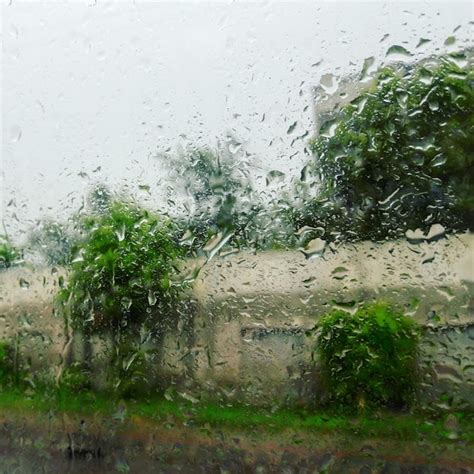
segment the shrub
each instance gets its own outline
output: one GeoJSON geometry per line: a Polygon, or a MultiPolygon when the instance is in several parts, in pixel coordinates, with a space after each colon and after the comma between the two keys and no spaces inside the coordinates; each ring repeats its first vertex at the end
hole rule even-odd
{"type": "Polygon", "coordinates": [[[68,285],[61,291],[59,297],[64,306],[65,315],[69,315],[74,329],[79,329],[86,338],[93,334],[105,335],[111,341],[111,373],[126,375],[123,369],[130,366],[125,359],[130,359],[130,348],[134,347],[139,352],[143,343],[156,335],[159,324],[169,321],[175,316],[179,296],[182,285],[172,280],[177,272],[176,264],[183,255],[183,250],[175,238],[176,230],[171,222],[127,202],[112,202],[105,213],[88,217],[84,225],[89,232],[77,249],[77,258],[72,262],[68,285]]]}
{"type": "Polygon", "coordinates": [[[321,360],[323,384],[328,391],[328,398],[330,402],[350,407],[381,406],[400,408],[408,406],[414,399],[417,381],[416,361],[419,331],[415,322],[385,303],[379,302],[361,307],[354,315],[341,310],[335,310],[323,316],[318,324],[319,332],[317,349],[321,360]]]}
{"type": "Polygon", "coordinates": [[[0,270],[9,268],[19,263],[21,259],[21,252],[14,248],[11,244],[8,238],[4,236],[0,236],[0,270]]]}
{"type": "Polygon", "coordinates": [[[61,377],[59,385],[59,389],[63,392],[68,393],[76,393],[87,391],[91,388],[91,380],[89,371],[83,367],[82,367],[80,363],[75,362],[64,370],[61,377]]]}
{"type": "Polygon", "coordinates": [[[304,225],[324,225],[327,232],[334,230],[354,239],[382,239],[401,236],[406,230],[420,228],[427,230],[432,224],[440,223],[449,230],[474,229],[474,157],[471,138],[474,131],[474,94],[472,86],[474,75],[471,67],[449,57],[430,62],[425,62],[409,69],[389,67],[379,71],[373,87],[344,108],[334,120],[328,123],[329,133],[323,133],[311,142],[310,146],[316,157],[315,168],[320,180],[321,192],[317,199],[308,205],[300,219],[304,225]]]}
{"type": "Polygon", "coordinates": [[[19,383],[20,374],[16,362],[15,354],[15,350],[14,346],[10,343],[5,341],[0,341],[0,387],[16,385],[19,383]]]}
{"type": "Polygon", "coordinates": [[[61,300],[70,304],[73,326],[87,333],[110,331],[115,334],[122,328],[131,331],[132,327],[145,321],[153,314],[169,315],[172,310],[174,302],[179,293],[180,286],[172,281],[177,261],[183,255],[180,247],[173,237],[173,226],[170,222],[128,203],[116,202],[111,205],[110,212],[104,216],[90,217],[87,221],[89,233],[85,240],[79,244],[78,258],[72,263],[68,286],[60,293],[61,300]]]}

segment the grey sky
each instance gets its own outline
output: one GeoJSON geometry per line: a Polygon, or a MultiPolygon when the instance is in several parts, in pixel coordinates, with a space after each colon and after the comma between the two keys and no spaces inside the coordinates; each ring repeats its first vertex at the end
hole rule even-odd
{"type": "Polygon", "coordinates": [[[161,206],[173,192],[166,179],[161,161],[156,154],[186,143],[215,146],[217,140],[230,133],[242,140],[255,168],[255,179],[262,184],[267,171],[278,169],[291,176],[306,159],[303,152],[306,140],[293,140],[312,128],[312,87],[318,84],[322,75],[330,73],[339,76],[360,71],[365,57],[374,56],[379,65],[390,45],[399,44],[416,54],[415,58],[446,50],[445,39],[454,34],[457,42],[450,49],[466,47],[471,41],[472,4],[468,2],[323,2],[256,2],[252,3],[156,2],[137,3],[117,2],[20,3],[7,1],[2,4],[2,217],[12,235],[17,236],[37,218],[44,215],[62,218],[77,208],[86,189],[95,181],[105,181],[113,186],[127,184],[133,192],[143,183],[151,187],[151,196],[143,192],[143,197],[161,206]],[[431,39],[422,48],[416,49],[420,37],[431,39]],[[297,125],[291,135],[286,132],[295,121],[297,125]]]}

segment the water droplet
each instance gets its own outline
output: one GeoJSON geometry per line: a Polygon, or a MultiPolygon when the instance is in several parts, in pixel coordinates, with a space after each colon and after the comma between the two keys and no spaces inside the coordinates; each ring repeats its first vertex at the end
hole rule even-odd
{"type": "Polygon", "coordinates": [[[456,38],[454,36],[450,36],[445,40],[444,45],[449,46],[453,45],[456,41],[456,38]]]}
{"type": "Polygon", "coordinates": [[[375,62],[375,58],[372,56],[364,59],[363,67],[361,73],[360,80],[363,81],[369,79],[370,79],[370,73],[376,68],[373,68],[375,62]]]}
{"type": "Polygon", "coordinates": [[[336,77],[332,74],[330,73],[329,73],[321,75],[320,84],[321,86],[327,94],[332,94],[337,90],[338,86],[338,81],[336,77]]]}
{"type": "Polygon", "coordinates": [[[191,231],[188,228],[182,237],[181,236],[180,242],[184,245],[192,245],[195,240],[195,237],[191,231]]]}
{"type": "Polygon", "coordinates": [[[311,259],[317,257],[321,257],[324,253],[326,246],[326,241],[319,238],[317,238],[310,241],[305,248],[298,249],[305,255],[306,259],[311,259]]]}
{"type": "Polygon", "coordinates": [[[140,184],[138,187],[140,191],[144,191],[148,193],[150,193],[150,186],[145,184],[140,184]]]}
{"type": "Polygon", "coordinates": [[[417,45],[416,44],[416,48],[418,48],[432,41],[429,39],[424,38],[420,38],[420,39],[417,45]]]}
{"type": "Polygon", "coordinates": [[[335,119],[331,120],[327,120],[327,121],[323,123],[319,131],[319,135],[323,137],[330,138],[334,136],[336,132],[337,128],[339,124],[339,119],[335,119]]]}
{"type": "Polygon", "coordinates": [[[150,306],[154,306],[155,305],[157,301],[157,297],[155,293],[150,289],[148,292],[148,302],[150,306]]]}
{"type": "Polygon", "coordinates": [[[285,173],[282,172],[277,170],[272,170],[267,174],[266,179],[266,184],[267,186],[275,182],[279,182],[280,181],[285,177],[285,173]]]}
{"type": "Polygon", "coordinates": [[[434,99],[430,99],[428,102],[428,107],[429,105],[430,110],[435,111],[439,110],[440,106],[438,101],[434,99]]]}
{"type": "Polygon", "coordinates": [[[440,224],[433,224],[430,228],[428,233],[426,237],[426,240],[431,241],[437,240],[443,237],[444,237],[446,231],[444,227],[440,224]]]}
{"type": "Polygon", "coordinates": [[[332,277],[337,280],[341,280],[347,277],[348,273],[348,269],[342,266],[338,266],[340,267],[336,267],[331,273],[332,277]]]}
{"type": "Polygon", "coordinates": [[[208,262],[214,257],[233,235],[233,232],[218,232],[215,236],[211,238],[203,248],[203,250],[207,257],[208,262]]]}
{"type": "Polygon", "coordinates": [[[296,128],[298,122],[296,120],[295,122],[291,124],[287,130],[287,134],[289,134],[293,133],[296,128]]]}
{"type": "Polygon", "coordinates": [[[132,300],[130,298],[124,297],[121,301],[123,308],[128,311],[130,308],[132,304],[132,300]]]}
{"type": "Polygon", "coordinates": [[[242,144],[240,143],[230,143],[228,147],[229,151],[233,154],[237,154],[241,149],[242,148],[242,144]]]}
{"type": "Polygon", "coordinates": [[[19,141],[22,136],[22,131],[20,127],[16,125],[13,125],[10,130],[10,139],[12,143],[20,142],[19,141]]]}
{"type": "Polygon", "coordinates": [[[126,231],[125,230],[125,225],[121,225],[123,226],[118,230],[116,232],[117,237],[119,241],[123,241],[124,240],[126,231]]]}
{"type": "Polygon", "coordinates": [[[446,162],[446,156],[441,154],[438,154],[432,159],[431,164],[432,167],[438,167],[444,165],[446,162]]]}
{"type": "Polygon", "coordinates": [[[426,235],[421,229],[411,230],[406,231],[405,235],[407,239],[410,243],[419,243],[425,241],[429,241],[427,242],[438,240],[444,236],[446,231],[444,227],[440,224],[433,224],[426,235]]]}
{"type": "Polygon", "coordinates": [[[399,60],[403,60],[413,55],[407,49],[402,46],[398,45],[393,45],[388,49],[386,53],[386,57],[391,57],[391,59],[399,60]]]}

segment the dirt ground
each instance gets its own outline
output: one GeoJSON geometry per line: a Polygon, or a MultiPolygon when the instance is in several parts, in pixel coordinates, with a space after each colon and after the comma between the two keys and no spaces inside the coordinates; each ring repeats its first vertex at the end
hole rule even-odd
{"type": "Polygon", "coordinates": [[[221,430],[209,427],[186,426],[169,423],[159,423],[139,418],[123,420],[105,416],[86,417],[67,415],[28,414],[1,412],[0,417],[0,473],[106,473],[111,472],[152,473],[320,473],[455,474],[474,474],[474,445],[454,440],[433,446],[427,441],[412,442],[388,439],[360,439],[331,433],[286,431],[275,434],[259,431],[221,430]]]}

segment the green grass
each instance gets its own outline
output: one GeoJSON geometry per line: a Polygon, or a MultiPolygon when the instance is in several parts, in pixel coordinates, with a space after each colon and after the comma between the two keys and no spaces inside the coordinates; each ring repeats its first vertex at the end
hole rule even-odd
{"type": "Polygon", "coordinates": [[[45,412],[52,411],[83,414],[92,414],[98,412],[105,414],[110,413],[114,405],[110,400],[105,397],[88,392],[73,394],[51,390],[23,391],[18,389],[0,391],[0,410],[11,410],[45,412]]]}
{"type": "MultiPolygon", "coordinates": [[[[215,428],[239,431],[262,431],[270,433],[276,433],[285,431],[335,433],[368,438],[388,438],[404,440],[428,439],[433,442],[453,440],[453,431],[447,430],[444,426],[446,415],[431,416],[419,414],[401,414],[385,411],[361,414],[355,416],[328,411],[313,412],[302,410],[280,409],[273,412],[267,409],[244,406],[226,406],[210,403],[192,403],[185,400],[169,400],[159,397],[147,400],[131,401],[123,401],[111,398],[103,394],[84,392],[76,394],[50,389],[45,391],[24,392],[17,390],[5,390],[0,393],[0,411],[9,412],[16,411],[34,413],[65,413],[87,415],[99,414],[105,417],[109,416],[118,419],[129,419],[137,417],[172,428],[176,426],[191,426],[203,428],[215,428]]],[[[455,439],[474,443],[474,418],[472,414],[456,413],[457,426],[455,439]]]]}

